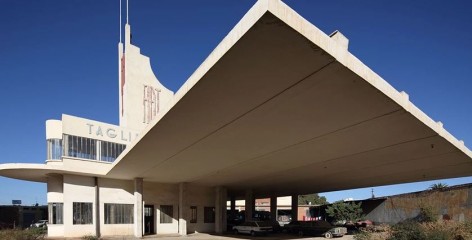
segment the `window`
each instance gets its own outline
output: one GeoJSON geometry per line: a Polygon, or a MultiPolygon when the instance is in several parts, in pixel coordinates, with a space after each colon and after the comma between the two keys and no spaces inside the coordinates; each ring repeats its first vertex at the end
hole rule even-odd
{"type": "Polygon", "coordinates": [[[48,160],[52,159],[57,160],[61,160],[62,158],[62,139],[47,139],[47,158],[48,160]]]}
{"type": "Polygon", "coordinates": [[[49,224],[63,224],[63,203],[49,203],[48,206],[48,214],[49,224]]]}
{"type": "Polygon", "coordinates": [[[73,223],[74,225],[83,224],[93,224],[93,207],[92,203],[77,202],[73,202],[73,223]]]}
{"type": "MultiPolygon", "coordinates": [[[[108,162],[112,162],[125,150],[126,146],[125,144],[114,143],[87,138],[64,134],[63,139],[61,145],[63,145],[62,151],[60,152],[60,156],[62,156],[62,152],[63,150],[64,156],[78,158],[103,161],[108,162]]],[[[49,155],[49,149],[48,151],[48,157],[49,155]]]]}
{"type": "Polygon", "coordinates": [[[132,224],[133,222],[134,210],[134,205],[132,204],[106,204],[105,202],[104,206],[105,214],[105,224],[132,224]]]}
{"type": "Polygon", "coordinates": [[[160,207],[161,211],[160,216],[160,223],[172,223],[173,221],[173,206],[171,205],[161,205],[160,207]]]}
{"type": "Polygon", "coordinates": [[[215,221],[215,208],[213,207],[204,207],[204,223],[214,223],[215,221]]]}
{"type": "Polygon", "coordinates": [[[66,156],[79,158],[90,159],[97,159],[96,156],[96,141],[98,140],[88,138],[69,135],[65,135],[63,136],[64,146],[64,155],[66,156]]]}
{"type": "Polygon", "coordinates": [[[195,206],[191,206],[190,209],[191,210],[190,223],[197,223],[197,207],[195,206]]]}
{"type": "Polygon", "coordinates": [[[101,154],[100,159],[101,161],[112,162],[123,152],[127,145],[109,142],[101,141],[101,154]]]}

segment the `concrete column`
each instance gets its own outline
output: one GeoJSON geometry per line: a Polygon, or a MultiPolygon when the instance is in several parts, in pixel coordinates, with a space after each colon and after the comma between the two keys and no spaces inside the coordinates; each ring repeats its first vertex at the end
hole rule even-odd
{"type": "Polygon", "coordinates": [[[277,197],[272,196],[270,199],[270,207],[271,221],[277,221],[277,197]]]}
{"type": "Polygon", "coordinates": [[[227,192],[226,188],[222,187],[216,187],[215,198],[215,231],[216,233],[221,234],[226,231],[227,225],[226,212],[227,192]]]}
{"type": "Polygon", "coordinates": [[[143,236],[143,183],[143,179],[141,178],[135,178],[134,181],[134,202],[135,206],[134,211],[134,217],[135,221],[134,228],[134,233],[135,237],[140,238],[143,236]]]}
{"type": "Polygon", "coordinates": [[[298,195],[292,195],[291,204],[291,211],[292,209],[291,213],[292,221],[294,221],[298,220],[298,195]]]}
{"type": "Polygon", "coordinates": [[[187,183],[180,183],[179,186],[179,212],[178,210],[179,216],[179,226],[178,230],[180,235],[182,236],[186,236],[187,234],[187,219],[186,214],[188,210],[187,201],[187,183]]]}
{"type": "Polygon", "coordinates": [[[246,221],[250,221],[253,220],[253,215],[255,207],[255,200],[254,195],[252,190],[246,190],[245,197],[245,215],[246,221]]]}
{"type": "Polygon", "coordinates": [[[96,177],[94,178],[95,184],[95,208],[95,219],[94,223],[95,225],[95,236],[99,237],[101,236],[100,225],[100,202],[99,193],[98,178],[96,177]]]}

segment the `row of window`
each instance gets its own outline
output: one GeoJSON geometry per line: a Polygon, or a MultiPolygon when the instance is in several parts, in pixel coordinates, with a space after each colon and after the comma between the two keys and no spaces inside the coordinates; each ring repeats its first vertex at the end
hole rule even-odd
{"type": "MultiPolygon", "coordinates": [[[[133,204],[104,204],[105,220],[105,224],[132,224],[134,220],[133,204]]],[[[81,202],[73,202],[73,225],[93,224],[93,203],[81,202]]],[[[50,224],[63,224],[63,203],[48,203],[49,220],[50,224]]]]}
{"type": "Polygon", "coordinates": [[[61,160],[63,156],[95,160],[103,161],[108,162],[112,162],[125,150],[126,146],[125,144],[121,144],[82,137],[64,134],[62,139],[47,139],[47,159],[61,160]]]}
{"type": "MultiPolygon", "coordinates": [[[[134,204],[110,204],[104,203],[104,210],[105,224],[130,224],[134,223],[134,204]]],[[[73,202],[73,225],[93,224],[93,204],[85,202],[73,202]]],[[[63,224],[63,203],[49,203],[48,210],[50,224],[63,224]]],[[[173,205],[161,205],[160,208],[161,212],[160,217],[160,224],[172,223],[174,218],[173,209],[173,205]]],[[[204,207],[204,223],[215,223],[215,207],[204,207]]],[[[191,206],[190,209],[191,212],[190,217],[190,223],[197,223],[197,206],[191,206]]],[[[153,214],[150,210],[145,208],[144,216],[152,216],[153,214]]]]}

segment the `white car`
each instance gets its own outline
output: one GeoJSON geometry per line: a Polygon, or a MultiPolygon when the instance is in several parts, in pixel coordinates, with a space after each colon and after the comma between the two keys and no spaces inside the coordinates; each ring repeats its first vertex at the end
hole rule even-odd
{"type": "Polygon", "coordinates": [[[46,228],[47,226],[48,220],[39,220],[39,221],[30,225],[30,227],[39,228],[46,228]]]}
{"type": "Polygon", "coordinates": [[[232,227],[235,234],[244,233],[254,236],[257,234],[265,234],[274,230],[269,222],[255,221],[250,221],[248,222],[244,222],[243,224],[236,226],[232,227]]]}

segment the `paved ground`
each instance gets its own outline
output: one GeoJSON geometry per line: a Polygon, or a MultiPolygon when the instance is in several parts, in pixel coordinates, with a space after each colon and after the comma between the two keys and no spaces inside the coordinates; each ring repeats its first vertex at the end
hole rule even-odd
{"type": "MultiPolygon", "coordinates": [[[[161,240],[179,240],[183,239],[188,240],[237,240],[244,239],[267,240],[297,240],[295,239],[305,240],[326,239],[322,237],[300,237],[292,235],[286,234],[271,234],[264,236],[258,236],[254,237],[247,235],[235,235],[231,234],[223,235],[217,235],[198,233],[196,234],[189,234],[188,236],[182,237],[178,235],[156,235],[146,236],[142,238],[145,240],[154,240],[152,239],[161,240]]],[[[137,238],[129,237],[118,236],[116,237],[109,237],[101,238],[104,240],[134,240],[137,238]]],[[[353,235],[347,235],[342,237],[333,239],[340,240],[353,240],[353,235]]],[[[58,240],[62,238],[54,238],[54,240],[58,240]]],[[[72,240],[71,238],[66,240],[72,240]]],[[[78,240],[82,238],[77,238],[78,240]]]]}

